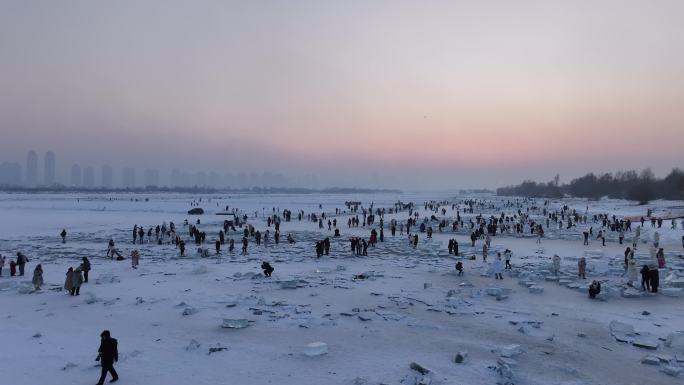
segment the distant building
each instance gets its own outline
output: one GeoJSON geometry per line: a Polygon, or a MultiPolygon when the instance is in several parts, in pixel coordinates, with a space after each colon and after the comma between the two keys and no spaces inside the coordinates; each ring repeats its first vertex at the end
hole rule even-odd
{"type": "Polygon", "coordinates": [[[194,185],[197,186],[202,187],[206,187],[207,183],[207,176],[205,172],[201,171],[202,172],[197,172],[194,177],[194,185]]]}
{"type": "Polygon", "coordinates": [[[20,163],[13,163],[5,162],[0,165],[0,185],[11,186],[20,186],[22,182],[22,169],[20,163]]]}
{"type": "Polygon", "coordinates": [[[83,186],[89,188],[93,188],[95,185],[95,178],[94,169],[91,167],[86,167],[84,168],[83,169],[83,186]]]}
{"type": "Polygon", "coordinates": [[[135,186],[135,169],[131,168],[123,168],[122,173],[122,186],[125,188],[134,188],[135,186]]]}
{"type": "Polygon", "coordinates": [[[36,152],[32,150],[27,153],[26,170],[26,185],[30,187],[35,187],[38,183],[38,157],[36,152]]]}
{"type": "Polygon", "coordinates": [[[180,187],[181,185],[181,175],[179,169],[175,168],[173,168],[171,173],[170,180],[170,187],[180,187]]]}
{"type": "Polygon", "coordinates": [[[101,186],[107,188],[112,188],[113,186],[113,170],[111,166],[109,165],[104,165],[102,168],[102,181],[101,186]]]}
{"type": "Polygon", "coordinates": [[[78,164],[74,164],[71,169],[71,186],[78,187],[80,187],[82,183],[82,172],[81,168],[78,164]]]}
{"type": "Polygon", "coordinates": [[[146,169],[144,172],[144,186],[159,186],[159,171],[156,169],[146,169]]]}
{"type": "Polygon", "coordinates": [[[44,162],[44,184],[48,186],[53,186],[56,182],[56,172],[55,174],[56,166],[56,159],[55,155],[52,151],[48,151],[45,155],[44,162]]]}

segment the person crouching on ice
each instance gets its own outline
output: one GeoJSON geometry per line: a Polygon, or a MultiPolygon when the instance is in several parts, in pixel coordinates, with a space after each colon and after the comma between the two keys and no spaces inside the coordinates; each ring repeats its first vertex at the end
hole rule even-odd
{"type": "Polygon", "coordinates": [[[261,267],[263,271],[265,277],[271,277],[271,275],[274,270],[274,269],[269,263],[264,261],[261,265],[261,267]]]}

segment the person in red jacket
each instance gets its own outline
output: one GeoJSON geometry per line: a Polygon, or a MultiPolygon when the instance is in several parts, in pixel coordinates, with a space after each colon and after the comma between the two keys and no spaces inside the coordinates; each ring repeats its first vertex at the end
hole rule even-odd
{"type": "Polygon", "coordinates": [[[10,275],[15,277],[17,268],[16,269],[17,264],[16,264],[15,260],[11,260],[9,266],[10,264],[10,275]]]}

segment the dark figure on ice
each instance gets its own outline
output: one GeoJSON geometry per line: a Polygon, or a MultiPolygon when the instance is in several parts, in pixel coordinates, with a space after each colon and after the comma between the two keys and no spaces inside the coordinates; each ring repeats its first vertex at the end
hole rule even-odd
{"type": "Polygon", "coordinates": [[[248,240],[246,237],[243,237],[242,242],[242,254],[245,255],[247,254],[248,240]]]}
{"type": "Polygon", "coordinates": [[[649,265],[643,265],[642,269],[640,271],[641,277],[641,281],[642,289],[645,291],[649,291],[651,290],[650,283],[650,270],[648,266],[649,265]]]}
{"type": "Polygon", "coordinates": [[[66,243],[66,239],[67,233],[65,229],[63,229],[61,233],[60,234],[60,235],[62,239],[62,243],[66,243]]]}
{"type": "Polygon", "coordinates": [[[271,277],[272,273],[274,270],[274,268],[267,262],[263,262],[261,265],[261,267],[263,271],[265,277],[271,277]]]}
{"type": "Polygon", "coordinates": [[[650,269],[649,276],[650,285],[651,289],[651,292],[656,293],[658,292],[659,282],[659,269],[657,268],[652,268],[654,269],[650,269]]]}
{"type": "Polygon", "coordinates": [[[456,264],[456,269],[458,273],[458,276],[462,276],[463,274],[463,265],[461,261],[458,261],[456,264]]]}
{"type": "Polygon", "coordinates": [[[111,375],[113,379],[109,382],[114,382],[118,381],[119,377],[113,366],[113,362],[118,362],[118,343],[116,339],[112,338],[108,330],[104,330],[101,334],[101,343],[98,351],[98,355],[95,361],[100,361],[101,365],[101,375],[97,385],[103,385],[108,371],[111,375]]]}
{"type": "Polygon", "coordinates": [[[19,252],[17,254],[17,260],[16,264],[18,265],[19,269],[19,274],[20,276],[24,276],[25,268],[25,264],[30,261],[29,260],[23,253],[19,252]]]}
{"type": "Polygon", "coordinates": [[[91,271],[91,266],[89,261],[87,257],[82,257],[82,262],[80,266],[81,269],[83,273],[84,279],[84,283],[88,283],[88,276],[90,269],[91,271]]]}
{"type": "Polygon", "coordinates": [[[589,296],[591,299],[595,299],[598,294],[600,293],[601,289],[601,283],[596,280],[594,280],[590,286],[589,289],[589,296]]]}

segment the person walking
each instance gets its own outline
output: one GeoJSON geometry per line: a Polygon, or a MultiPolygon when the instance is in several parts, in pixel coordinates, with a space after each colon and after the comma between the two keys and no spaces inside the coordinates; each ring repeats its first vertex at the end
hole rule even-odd
{"type": "Polygon", "coordinates": [[[640,270],[641,278],[641,285],[643,290],[649,292],[650,292],[651,288],[650,287],[650,270],[648,265],[643,265],[642,269],[640,270]]]}
{"type": "Polygon", "coordinates": [[[84,282],[88,284],[88,276],[90,269],[91,271],[91,266],[89,261],[87,257],[83,256],[85,257],[82,257],[82,262],[80,266],[84,276],[84,282]]]}
{"type": "Polygon", "coordinates": [[[586,259],[585,257],[581,257],[578,262],[578,277],[582,279],[586,279],[586,259]]]}
{"type": "Polygon", "coordinates": [[[140,255],[138,250],[136,249],[132,251],[131,256],[131,258],[132,268],[136,270],[139,264],[140,255]]]}
{"type": "Polygon", "coordinates": [[[36,291],[40,289],[43,283],[43,272],[41,264],[38,264],[34,270],[32,282],[36,291]]]}
{"type": "Polygon", "coordinates": [[[62,239],[62,243],[66,243],[66,239],[67,233],[65,229],[63,229],[61,233],[60,234],[60,235],[62,239]]]}
{"type": "Polygon", "coordinates": [[[29,260],[23,253],[19,252],[17,252],[17,260],[16,264],[18,265],[19,269],[19,274],[20,276],[24,276],[25,268],[25,264],[30,261],[29,260]]]}
{"type": "Polygon", "coordinates": [[[649,270],[649,278],[651,290],[652,293],[656,293],[658,292],[659,282],[659,270],[658,268],[654,268],[649,270]]]}
{"type": "Polygon", "coordinates": [[[0,278],[2,275],[2,270],[4,266],[5,262],[5,257],[3,257],[0,253],[0,278]]]}
{"type": "Polygon", "coordinates": [[[80,295],[80,288],[83,282],[83,278],[81,269],[79,267],[74,270],[73,269],[72,278],[72,283],[73,285],[71,293],[72,296],[75,295],[77,296],[80,295]]]}
{"type": "Polygon", "coordinates": [[[498,279],[503,280],[502,272],[503,268],[503,264],[502,262],[500,253],[497,253],[497,257],[495,259],[492,263],[492,269],[495,275],[495,279],[498,279]]]}
{"type": "Polygon", "coordinates": [[[505,269],[512,269],[512,267],[510,263],[512,256],[512,252],[508,249],[507,248],[504,252],[505,265],[505,269]]]}
{"type": "Polygon", "coordinates": [[[559,275],[560,271],[560,267],[561,259],[557,254],[555,254],[552,259],[553,269],[553,271],[555,275],[559,275]]]}
{"type": "Polygon", "coordinates": [[[666,267],[666,263],[664,255],[664,251],[663,248],[659,248],[656,254],[657,264],[658,262],[658,268],[664,268],[666,267]]]}
{"type": "Polygon", "coordinates": [[[631,255],[632,251],[630,247],[627,247],[624,253],[624,272],[626,275],[629,263],[629,256],[631,255]]]}
{"type": "Polygon", "coordinates": [[[73,282],[74,278],[74,271],[73,267],[69,267],[67,273],[66,271],[66,276],[64,285],[64,289],[73,296],[74,290],[74,286],[73,282]]]}
{"type": "Polygon", "coordinates": [[[113,379],[109,382],[114,382],[118,381],[119,377],[113,366],[114,362],[118,362],[118,342],[116,339],[112,338],[109,330],[104,330],[101,334],[101,342],[96,360],[100,362],[101,366],[101,375],[97,385],[103,385],[108,371],[111,375],[113,379]]]}
{"type": "Polygon", "coordinates": [[[632,254],[630,254],[627,273],[628,277],[628,281],[627,284],[632,287],[634,282],[637,281],[637,273],[638,275],[636,264],[636,260],[632,254]]]}

